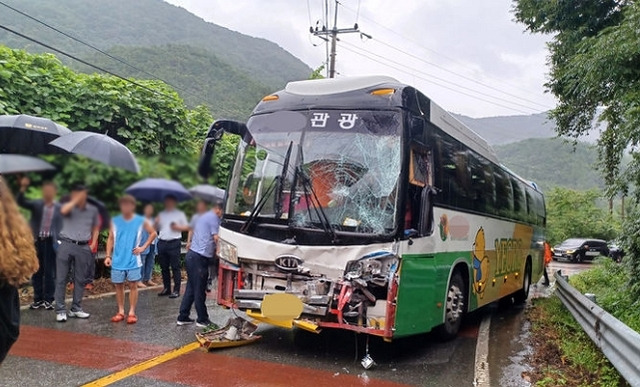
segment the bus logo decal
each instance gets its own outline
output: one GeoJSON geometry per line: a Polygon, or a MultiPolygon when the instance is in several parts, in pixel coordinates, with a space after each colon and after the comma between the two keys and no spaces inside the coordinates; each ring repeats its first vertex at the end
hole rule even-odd
{"type": "Polygon", "coordinates": [[[298,269],[304,261],[302,259],[296,256],[290,255],[283,255],[276,258],[274,263],[277,268],[283,271],[288,272],[293,272],[298,271],[298,269]]]}
{"type": "Polygon", "coordinates": [[[473,286],[474,292],[478,295],[481,300],[484,297],[485,287],[487,280],[487,275],[489,271],[489,259],[486,254],[485,243],[485,234],[483,229],[481,226],[476,235],[472,253],[473,267],[473,286]]]}
{"type": "Polygon", "coordinates": [[[446,214],[444,214],[440,216],[439,230],[441,239],[443,242],[447,240],[449,232],[449,225],[448,218],[446,214]]]}

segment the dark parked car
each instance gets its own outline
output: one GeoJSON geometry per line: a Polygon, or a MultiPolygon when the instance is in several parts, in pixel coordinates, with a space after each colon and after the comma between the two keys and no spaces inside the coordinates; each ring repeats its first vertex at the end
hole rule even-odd
{"type": "Polygon", "coordinates": [[[606,241],[603,240],[593,239],[572,238],[566,240],[553,248],[553,260],[564,259],[569,260],[572,262],[582,262],[586,260],[592,260],[600,255],[605,256],[609,256],[609,249],[606,241]]]}
{"type": "Polygon", "coordinates": [[[625,254],[623,249],[620,245],[619,241],[610,241],[608,245],[609,251],[609,257],[613,259],[616,262],[621,262],[625,254]]]}

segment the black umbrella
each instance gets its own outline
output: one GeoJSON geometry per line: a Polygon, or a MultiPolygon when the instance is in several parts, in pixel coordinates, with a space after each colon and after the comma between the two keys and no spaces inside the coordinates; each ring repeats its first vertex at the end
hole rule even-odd
{"type": "Polygon", "coordinates": [[[161,202],[168,196],[173,196],[179,201],[185,201],[191,199],[191,195],[181,183],[173,180],[157,178],[148,178],[137,182],[125,189],[125,192],[133,196],[140,201],[149,202],[161,202]]]}
{"type": "Polygon", "coordinates": [[[139,173],[140,171],[136,158],[127,147],[114,139],[106,135],[90,132],[78,131],[60,137],[50,143],[51,145],[71,153],[82,155],[110,166],[121,168],[132,172],[139,173]]]}
{"type": "Polygon", "coordinates": [[[57,148],[52,147],[48,144],[53,140],[61,136],[71,133],[69,129],[56,123],[49,119],[25,115],[0,115],[0,153],[26,154],[31,155],[58,153],[67,153],[57,148]]]}
{"type": "MultiPolygon", "coordinates": [[[[111,220],[109,212],[103,202],[99,200],[92,196],[87,196],[87,202],[93,205],[98,209],[100,217],[100,229],[104,230],[109,228],[111,220]]],[[[70,200],[70,195],[66,195],[59,199],[62,205],[70,200]]]]}
{"type": "Polygon", "coordinates": [[[0,154],[0,174],[9,174],[55,170],[56,168],[46,161],[30,156],[10,154],[0,154]]]}
{"type": "Polygon", "coordinates": [[[189,191],[194,197],[211,203],[224,202],[226,191],[218,187],[211,185],[197,185],[189,189],[189,191]]]}

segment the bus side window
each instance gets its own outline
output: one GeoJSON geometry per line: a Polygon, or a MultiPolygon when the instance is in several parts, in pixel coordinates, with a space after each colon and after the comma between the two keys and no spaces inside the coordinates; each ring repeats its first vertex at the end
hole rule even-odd
{"type": "Polygon", "coordinates": [[[500,168],[495,168],[494,174],[496,198],[495,215],[505,217],[511,217],[514,212],[514,199],[513,190],[510,179],[506,172],[500,168]]]}
{"type": "Polygon", "coordinates": [[[471,199],[473,203],[473,209],[480,212],[492,214],[494,213],[495,199],[495,190],[493,176],[493,169],[490,163],[481,156],[472,153],[469,158],[471,174],[471,199]]]}
{"type": "Polygon", "coordinates": [[[410,183],[408,192],[406,213],[405,214],[405,230],[417,230],[420,236],[430,235],[433,231],[433,209],[435,189],[433,187],[433,152],[430,150],[419,150],[412,147],[411,151],[410,172],[410,183]]]}
{"type": "Polygon", "coordinates": [[[513,189],[514,197],[514,218],[525,223],[528,219],[527,206],[525,194],[523,188],[523,184],[515,178],[511,179],[513,189]]]}

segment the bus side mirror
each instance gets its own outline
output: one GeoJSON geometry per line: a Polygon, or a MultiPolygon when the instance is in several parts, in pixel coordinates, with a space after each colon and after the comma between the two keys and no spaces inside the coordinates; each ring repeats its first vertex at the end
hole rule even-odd
{"type": "Polygon", "coordinates": [[[252,137],[245,123],[237,121],[229,120],[216,120],[211,126],[208,133],[207,137],[211,138],[215,138],[218,140],[221,138],[223,133],[227,133],[239,136],[247,143],[251,143],[252,137]]]}
{"type": "Polygon", "coordinates": [[[201,154],[198,167],[198,174],[204,179],[208,179],[211,173],[212,169],[211,163],[215,152],[215,146],[219,138],[211,137],[213,138],[206,138],[201,154]]]}

